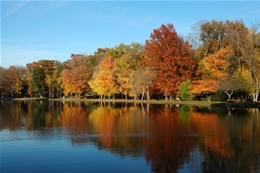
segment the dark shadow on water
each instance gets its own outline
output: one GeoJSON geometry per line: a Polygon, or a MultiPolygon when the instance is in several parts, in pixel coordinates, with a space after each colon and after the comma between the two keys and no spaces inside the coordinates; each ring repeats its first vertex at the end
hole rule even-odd
{"type": "Polygon", "coordinates": [[[260,110],[260,103],[254,102],[228,102],[224,103],[212,103],[212,105],[210,106],[214,107],[229,108],[259,108],[260,110]]]}

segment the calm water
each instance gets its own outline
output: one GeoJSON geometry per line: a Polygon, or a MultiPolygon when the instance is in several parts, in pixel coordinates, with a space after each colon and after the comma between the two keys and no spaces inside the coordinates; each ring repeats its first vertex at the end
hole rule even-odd
{"type": "Polygon", "coordinates": [[[177,172],[181,173],[192,172],[240,173],[260,172],[260,109],[254,109],[220,109],[215,107],[207,108],[172,105],[151,105],[116,103],[64,102],[29,101],[27,102],[0,103],[0,134],[1,156],[0,161],[1,173],[9,173],[73,172],[121,172],[125,173],[142,172],[177,172]]]}

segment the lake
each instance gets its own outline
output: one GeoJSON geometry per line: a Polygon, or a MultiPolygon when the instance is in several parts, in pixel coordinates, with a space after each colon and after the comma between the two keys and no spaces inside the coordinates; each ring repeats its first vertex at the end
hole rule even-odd
{"type": "Polygon", "coordinates": [[[260,173],[260,110],[256,108],[248,109],[243,109],[211,107],[197,107],[174,105],[163,105],[124,103],[78,102],[43,101],[24,101],[0,102],[0,134],[1,156],[0,161],[1,173],[30,173],[62,172],[66,173],[77,172],[109,172],[113,173],[120,172],[126,173],[141,172],[152,172],[157,173],[161,172],[196,173],[204,172],[233,173],[260,173]]]}

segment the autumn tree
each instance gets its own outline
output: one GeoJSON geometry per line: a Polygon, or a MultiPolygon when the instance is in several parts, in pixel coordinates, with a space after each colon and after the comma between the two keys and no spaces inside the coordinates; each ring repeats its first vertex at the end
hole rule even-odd
{"type": "Polygon", "coordinates": [[[124,53],[120,59],[121,65],[120,64],[116,64],[118,65],[117,72],[117,82],[120,88],[120,92],[124,94],[126,97],[127,99],[127,96],[132,88],[133,90],[131,83],[131,75],[137,71],[142,67],[143,50],[143,46],[141,44],[137,43],[134,42],[129,45],[125,45],[124,53]]]}
{"type": "Polygon", "coordinates": [[[57,97],[61,97],[61,83],[60,85],[59,81],[63,67],[62,68],[62,64],[61,62],[57,62],[55,66],[55,72],[53,74],[53,78],[55,79],[54,84],[54,86],[57,92],[56,95],[57,97]]]}
{"type": "Polygon", "coordinates": [[[258,97],[260,92],[260,32],[257,30],[260,29],[256,26],[253,26],[248,30],[246,34],[241,35],[241,43],[240,50],[243,56],[246,63],[246,67],[248,68],[249,74],[249,79],[251,87],[251,91],[253,96],[253,101],[256,102],[258,101],[258,97]]]}
{"type": "Polygon", "coordinates": [[[155,73],[156,73],[156,77],[152,85],[153,90],[157,91],[161,94],[164,94],[166,98],[175,94],[178,94],[180,84],[187,79],[189,79],[192,77],[192,73],[195,67],[195,61],[192,55],[191,47],[188,42],[184,42],[177,34],[172,24],[168,24],[166,25],[162,25],[159,29],[155,29],[150,36],[150,40],[146,40],[146,43],[144,47],[144,51],[147,57],[147,64],[154,69],[155,73]]]}
{"type": "Polygon", "coordinates": [[[26,82],[28,86],[27,93],[29,97],[29,95],[32,96],[34,94],[32,80],[32,72],[37,63],[35,62],[31,62],[33,63],[27,63],[26,66],[26,82]]]}
{"type": "Polygon", "coordinates": [[[64,67],[61,73],[60,78],[59,80],[63,89],[63,91],[66,96],[75,94],[78,98],[82,93],[86,93],[89,91],[90,87],[88,81],[91,79],[93,71],[92,61],[93,59],[85,55],[79,54],[71,54],[71,59],[65,62],[64,63],[64,67]]]}
{"type": "Polygon", "coordinates": [[[239,21],[237,20],[233,22],[228,20],[226,21],[227,25],[227,28],[228,42],[230,46],[232,46],[234,53],[234,58],[232,62],[237,65],[238,71],[240,73],[244,72],[242,71],[244,59],[241,52],[241,48],[243,40],[242,36],[247,34],[248,30],[248,29],[243,22],[244,21],[239,21]]]}
{"type": "Polygon", "coordinates": [[[210,54],[215,53],[220,49],[224,47],[225,47],[228,42],[227,32],[226,28],[226,23],[219,21],[212,20],[211,22],[202,22],[200,28],[200,40],[202,43],[199,49],[197,50],[201,51],[203,56],[205,57],[209,55],[210,54]]]}
{"type": "Polygon", "coordinates": [[[116,81],[116,74],[117,64],[115,60],[111,57],[110,56],[106,56],[100,63],[98,67],[94,73],[91,80],[89,82],[91,88],[97,93],[101,96],[101,100],[103,95],[109,96],[113,95],[118,92],[118,87],[116,81]]]}
{"type": "Polygon", "coordinates": [[[207,73],[209,78],[211,73],[211,79],[226,81],[234,75],[242,75],[245,79],[249,81],[251,89],[251,93],[253,96],[253,101],[257,101],[259,94],[259,54],[259,35],[258,26],[256,25],[250,28],[246,27],[242,20],[230,21],[228,20],[224,22],[212,20],[211,22],[201,22],[199,27],[197,27],[197,31],[199,31],[199,38],[200,44],[198,48],[195,52],[195,56],[198,61],[197,72],[196,74],[200,74],[200,76],[196,76],[196,78],[200,78],[207,73]]]}
{"type": "Polygon", "coordinates": [[[243,22],[244,21],[237,21],[233,22],[231,21],[227,21],[227,31],[229,44],[233,47],[235,55],[233,62],[236,62],[238,67],[237,70],[245,79],[249,81],[251,89],[251,93],[253,96],[253,101],[257,101],[258,100],[259,92],[259,76],[260,72],[259,71],[260,67],[259,58],[260,47],[259,40],[260,40],[259,27],[258,25],[255,25],[250,28],[247,28],[243,22]]]}
{"type": "Polygon", "coordinates": [[[119,89],[119,92],[124,95],[126,100],[132,87],[131,82],[131,75],[133,72],[134,71],[128,68],[121,69],[117,68],[116,73],[116,77],[119,89]]]}
{"type": "MultiPolygon", "coordinates": [[[[197,22],[196,24],[193,28],[193,33],[195,32],[196,37],[194,38],[199,38],[197,42],[199,42],[199,46],[198,47],[195,51],[195,56],[198,65],[201,65],[201,61],[205,61],[204,59],[206,58],[211,61],[212,57],[216,59],[217,63],[219,64],[223,63],[220,61],[226,60],[224,61],[229,63],[227,64],[222,64],[222,66],[228,65],[229,71],[233,70],[233,73],[238,67],[238,63],[236,55],[238,54],[233,44],[235,37],[233,36],[235,32],[231,32],[231,25],[229,21],[225,21],[225,22],[213,20],[210,22],[205,21],[197,22]],[[232,39],[232,43],[231,45],[231,41],[232,39]]],[[[226,71],[227,69],[228,68],[223,67],[221,69],[225,68],[226,71]]],[[[200,68],[200,66],[197,67],[200,68]]],[[[214,63],[216,62],[211,62],[214,63]]]]}
{"type": "Polygon", "coordinates": [[[125,95],[126,100],[129,93],[129,92],[131,88],[130,80],[131,76],[131,74],[139,68],[141,67],[141,61],[143,57],[143,46],[139,43],[134,42],[130,44],[126,44],[122,43],[112,48],[107,48],[103,49],[99,48],[97,52],[99,52],[99,54],[103,54],[106,56],[110,56],[116,62],[117,66],[117,68],[115,72],[116,76],[115,78],[118,86],[119,92],[124,95],[125,95]]]}
{"type": "Polygon", "coordinates": [[[4,68],[0,66],[0,89],[1,97],[2,97],[10,92],[9,87],[10,89],[10,85],[6,77],[7,70],[4,68]]]}
{"type": "Polygon", "coordinates": [[[197,77],[197,79],[193,80],[191,86],[190,86],[192,94],[198,95],[201,96],[206,96],[208,99],[208,101],[211,101],[211,97],[216,91],[217,93],[217,87],[218,81],[228,76],[228,70],[229,64],[227,60],[227,53],[228,53],[225,48],[222,48],[222,49],[214,54],[210,54],[205,58],[200,61],[199,65],[200,65],[197,71],[200,75],[195,77],[197,77]],[[201,71],[199,73],[198,70],[199,70],[201,71]]]}
{"type": "Polygon", "coordinates": [[[55,91],[55,86],[54,86],[57,80],[57,76],[55,75],[56,65],[56,64],[60,62],[53,60],[42,60],[38,61],[40,64],[40,71],[43,71],[44,78],[44,82],[46,90],[46,93],[48,93],[48,97],[53,97],[53,95],[55,91]]]}
{"type": "Polygon", "coordinates": [[[213,54],[210,54],[205,58],[204,63],[206,70],[208,70],[211,75],[214,79],[222,79],[232,75],[234,72],[233,68],[232,70],[230,63],[231,64],[229,60],[233,57],[233,52],[231,48],[227,46],[225,47],[220,49],[220,50],[213,54]]]}
{"type": "Polygon", "coordinates": [[[10,66],[7,70],[6,78],[9,82],[10,86],[10,92],[12,92],[12,94],[16,94],[17,95],[21,94],[21,91],[24,87],[25,73],[26,69],[24,67],[18,66],[10,66]]]}
{"type": "Polygon", "coordinates": [[[191,85],[190,86],[191,93],[194,94],[202,96],[205,95],[208,99],[208,101],[211,101],[211,97],[216,91],[217,93],[217,82],[216,80],[208,79],[203,79],[201,80],[193,80],[191,85]]]}
{"type": "Polygon", "coordinates": [[[105,54],[108,56],[112,57],[116,62],[119,67],[123,67],[124,65],[124,64],[121,57],[126,53],[129,48],[129,46],[122,43],[120,44],[119,45],[112,48],[107,49],[105,54]]]}
{"type": "Polygon", "coordinates": [[[28,63],[26,66],[26,78],[28,86],[28,94],[31,95],[38,93],[39,94],[42,96],[46,96],[46,95],[48,92],[50,97],[50,93],[52,93],[54,88],[54,84],[57,79],[55,78],[54,77],[55,68],[56,64],[59,61],[51,60],[40,60],[36,62],[28,63]]]}
{"type": "Polygon", "coordinates": [[[150,99],[149,88],[150,85],[153,81],[155,77],[155,73],[154,71],[149,69],[150,68],[140,68],[132,73],[130,81],[131,85],[131,92],[133,93],[135,100],[136,98],[136,96],[141,94],[142,95],[141,100],[145,99],[144,98],[145,92],[148,100],[150,99]]]}

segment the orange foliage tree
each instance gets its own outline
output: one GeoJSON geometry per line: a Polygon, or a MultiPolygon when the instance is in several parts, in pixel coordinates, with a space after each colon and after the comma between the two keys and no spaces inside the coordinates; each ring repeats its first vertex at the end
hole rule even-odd
{"type": "Polygon", "coordinates": [[[195,67],[195,61],[192,55],[191,47],[188,42],[184,42],[177,34],[172,24],[162,25],[159,29],[155,29],[151,35],[150,40],[146,40],[146,43],[144,47],[144,51],[147,56],[147,64],[153,68],[156,73],[156,77],[152,85],[152,89],[160,93],[165,95],[166,97],[171,96],[178,93],[180,84],[187,79],[189,79],[192,77],[192,73],[195,67]]]}
{"type": "Polygon", "coordinates": [[[88,82],[90,79],[92,75],[93,70],[91,65],[92,59],[91,59],[87,56],[79,54],[72,54],[71,57],[72,59],[65,62],[64,64],[64,68],[61,73],[60,79],[61,85],[64,90],[64,94],[68,96],[70,93],[71,97],[74,93],[78,98],[82,93],[87,93],[90,88],[88,82]]]}
{"type": "Polygon", "coordinates": [[[192,94],[202,95],[206,95],[206,96],[208,99],[208,101],[211,101],[211,95],[216,92],[217,92],[217,81],[215,80],[207,79],[203,80],[205,79],[201,80],[196,80],[192,81],[192,85],[191,83],[190,88],[192,94]]]}
{"type": "Polygon", "coordinates": [[[12,94],[21,94],[21,88],[22,90],[24,85],[25,75],[26,69],[23,67],[14,66],[10,66],[7,70],[7,73],[6,77],[9,82],[10,86],[11,91],[12,89],[12,94]]]}
{"type": "Polygon", "coordinates": [[[227,77],[232,74],[233,70],[232,72],[230,68],[230,64],[229,59],[233,56],[233,52],[231,48],[227,46],[228,47],[222,48],[217,52],[213,54],[211,54],[205,58],[205,67],[211,72],[212,76],[216,79],[222,79],[227,77]]]}

